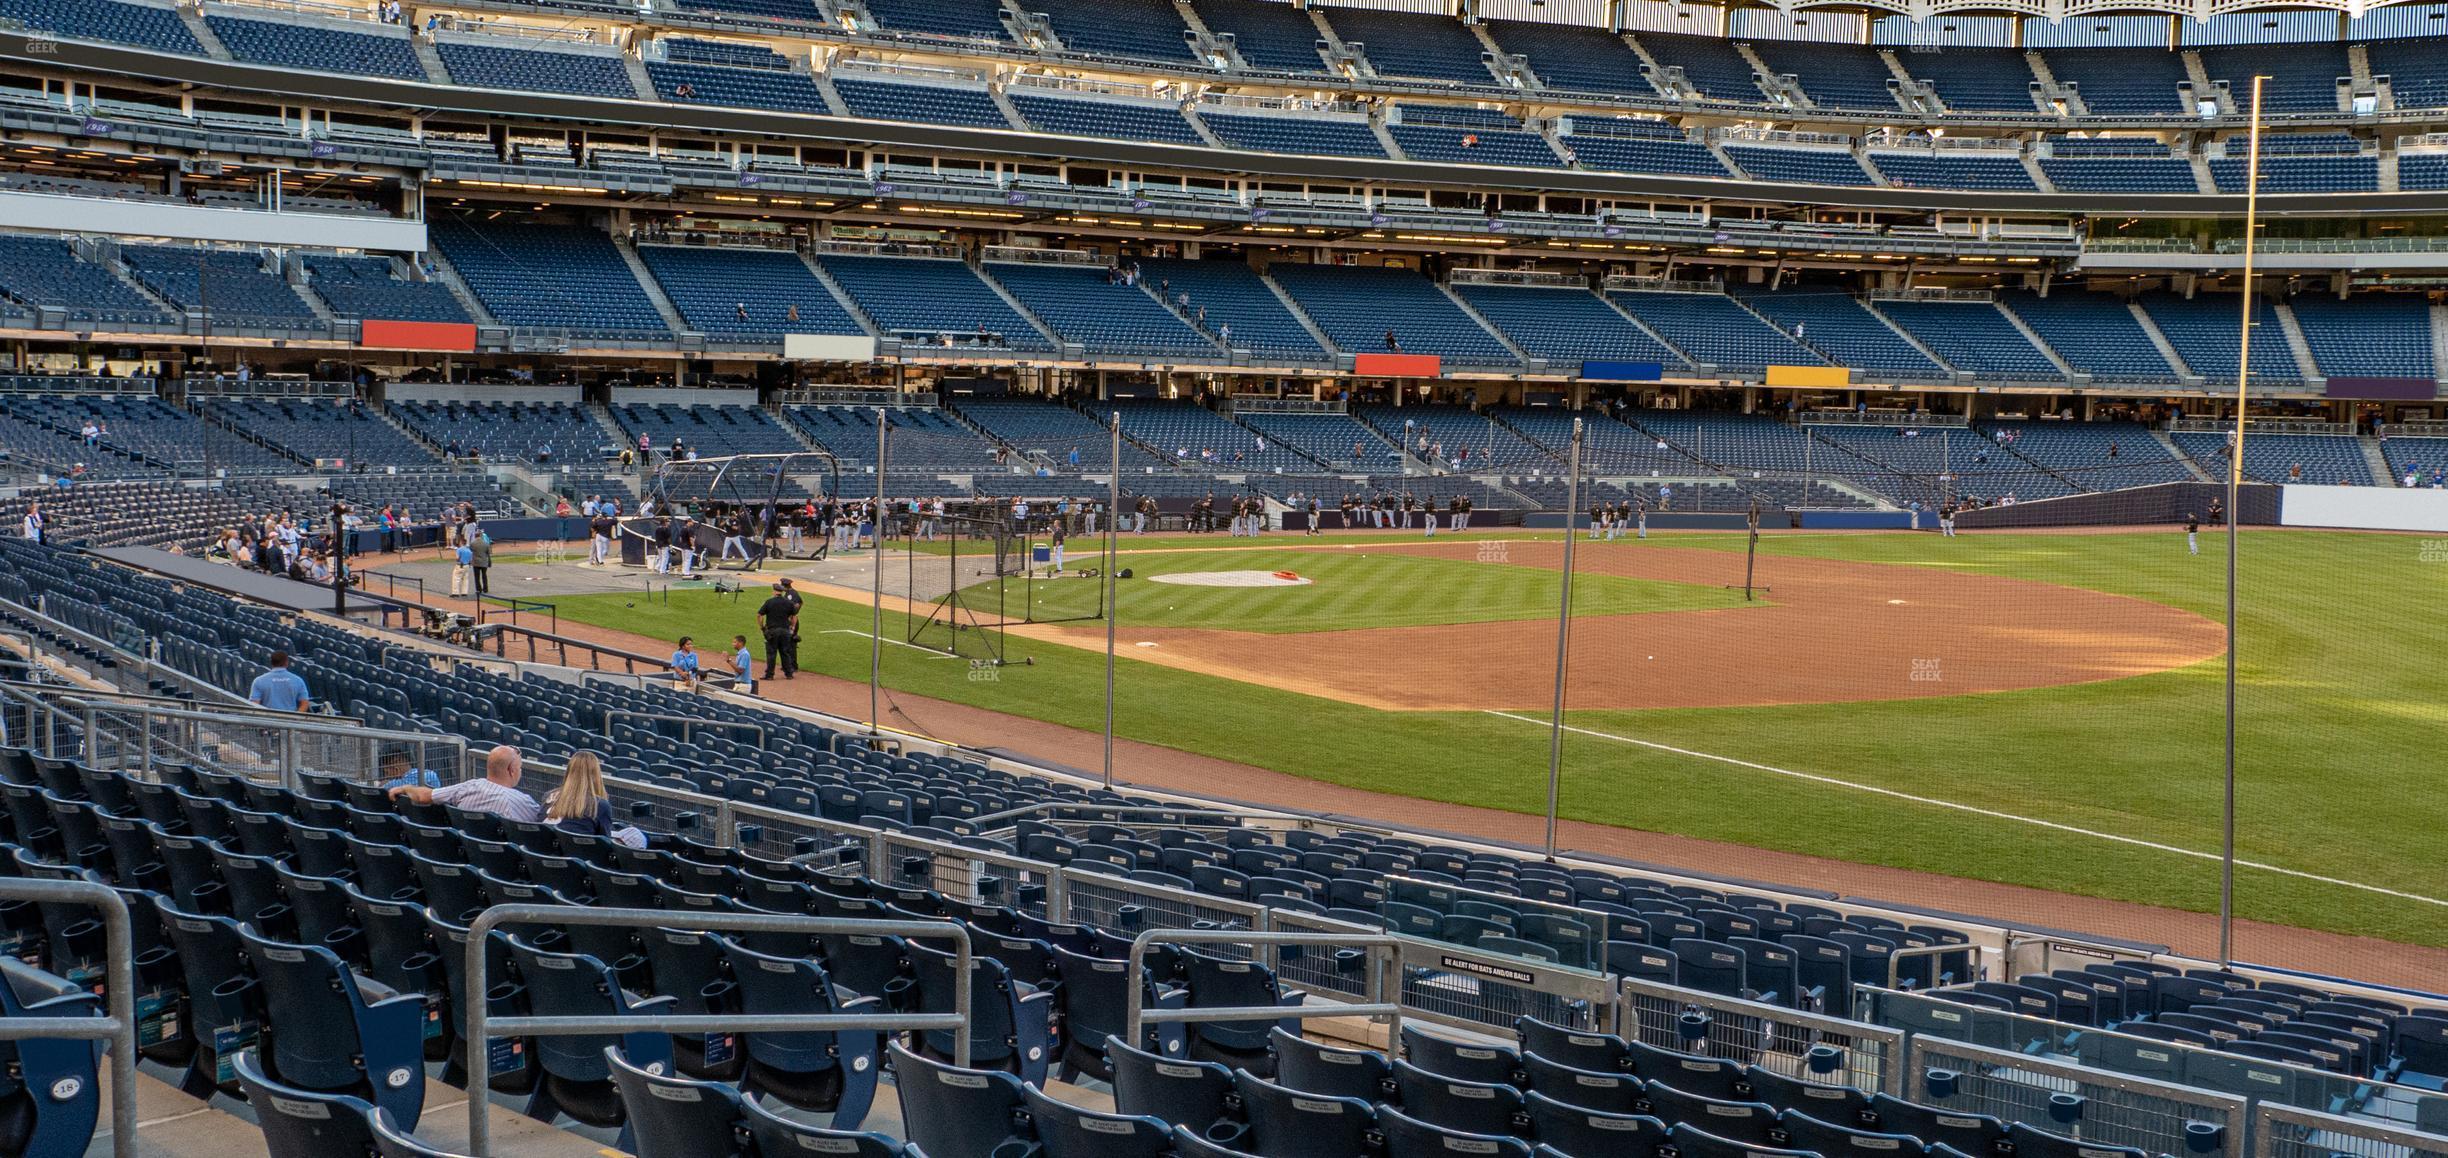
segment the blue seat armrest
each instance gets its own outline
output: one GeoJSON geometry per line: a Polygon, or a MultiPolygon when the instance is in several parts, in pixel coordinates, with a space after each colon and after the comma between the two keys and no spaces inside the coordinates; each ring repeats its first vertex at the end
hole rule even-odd
{"type": "Polygon", "coordinates": [[[1020,1078],[1026,1084],[1042,1087],[1052,1060],[1054,1041],[1051,1024],[1055,996],[1051,993],[1032,989],[1024,985],[1016,985],[1014,1008],[1015,1045],[1021,1068],[1020,1078]]]}

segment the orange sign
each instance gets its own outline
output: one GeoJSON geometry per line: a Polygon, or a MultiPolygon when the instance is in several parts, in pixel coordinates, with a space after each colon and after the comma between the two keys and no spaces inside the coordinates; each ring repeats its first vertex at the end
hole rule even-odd
{"type": "Polygon", "coordinates": [[[473,352],[476,348],[476,328],[473,324],[378,320],[368,319],[361,323],[360,346],[366,347],[458,352],[473,352]]]}
{"type": "Polygon", "coordinates": [[[1357,354],[1355,358],[1354,373],[1364,376],[1383,377],[1434,378],[1441,376],[1441,358],[1435,355],[1389,354],[1357,354]]]}

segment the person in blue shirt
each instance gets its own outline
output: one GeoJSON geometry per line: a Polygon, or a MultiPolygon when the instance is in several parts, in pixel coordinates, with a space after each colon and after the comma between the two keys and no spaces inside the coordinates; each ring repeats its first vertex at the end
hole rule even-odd
{"type": "Polygon", "coordinates": [[[305,711],[311,708],[312,702],[305,680],[289,670],[290,656],[284,651],[275,651],[270,658],[270,668],[253,680],[248,697],[255,704],[277,711],[305,711]]]}
{"type": "Polygon", "coordinates": [[[747,638],[743,635],[735,635],[733,641],[734,646],[731,661],[738,689],[745,694],[754,694],[753,661],[747,638]]]}
{"type": "Polygon", "coordinates": [[[431,770],[414,768],[407,751],[393,751],[383,757],[380,764],[382,787],[386,792],[390,789],[400,787],[411,787],[440,788],[441,784],[438,774],[431,770]]]}
{"type": "Polygon", "coordinates": [[[693,636],[683,636],[678,640],[677,648],[670,658],[669,665],[676,683],[685,688],[694,686],[700,674],[700,657],[693,647],[693,636]]]}

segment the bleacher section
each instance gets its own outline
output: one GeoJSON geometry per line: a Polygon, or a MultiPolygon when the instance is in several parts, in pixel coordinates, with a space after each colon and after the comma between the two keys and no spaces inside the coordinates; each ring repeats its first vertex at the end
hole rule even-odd
{"type": "Polygon", "coordinates": [[[436,50],[455,85],[479,88],[519,89],[629,99],[637,95],[619,54],[543,50],[479,44],[449,39],[436,41],[436,50]]]}
{"type": "Polygon", "coordinates": [[[971,268],[956,260],[829,254],[818,259],[824,269],[886,336],[933,344],[949,342],[1021,351],[1043,351],[1050,348],[1040,332],[999,297],[971,268]]]}
{"type": "Polygon", "coordinates": [[[1713,36],[1641,32],[1635,38],[1659,66],[1681,69],[1687,86],[1710,100],[1747,104],[1764,104],[1764,96],[1754,79],[1754,70],[1728,40],[1713,36]]]}
{"type": "Polygon", "coordinates": [[[152,396],[122,394],[66,396],[0,394],[0,412],[17,421],[8,443],[61,463],[84,461],[97,477],[141,477],[173,472],[191,476],[217,470],[240,474],[284,473],[300,469],[297,459],[152,396]],[[76,437],[89,419],[101,426],[100,453],[83,447],[76,437]]]}
{"type": "Polygon", "coordinates": [[[2167,145],[2151,139],[2130,137],[2078,139],[2060,137],[2051,139],[2052,155],[2040,158],[2039,164],[2051,183],[2062,191],[2072,193],[2126,191],[2190,194],[2200,190],[2190,161],[2172,155],[2167,145]]]}
{"type": "Polygon", "coordinates": [[[437,465],[437,457],[353,400],[215,398],[203,401],[198,407],[208,420],[310,463],[319,460],[341,460],[352,468],[375,464],[425,469],[437,465]]]}
{"type": "Polygon", "coordinates": [[[941,125],[1009,129],[1012,124],[984,89],[892,81],[863,77],[835,76],[832,84],[853,116],[941,125]]]}
{"type": "Polygon", "coordinates": [[[1637,291],[1611,291],[1606,296],[1691,360],[1737,373],[1760,373],[1767,365],[1825,365],[1823,358],[1723,294],[1637,291]]]}
{"type": "Polygon", "coordinates": [[[2061,83],[2074,85],[2089,113],[2104,116],[2186,115],[2192,112],[2184,103],[2179,89],[2188,79],[2183,61],[2173,52],[2149,48],[2046,49],[2040,53],[2051,74],[2061,83]]]}
{"type": "Polygon", "coordinates": [[[1484,25],[1503,49],[1527,58],[1532,71],[1549,90],[1655,97],[1657,90],[1642,76],[1639,59],[1619,35],[1595,28],[1525,21],[1489,20],[1484,25]]]}
{"type": "Polygon", "coordinates": [[[130,246],[121,248],[121,257],[137,280],[156,295],[189,310],[208,310],[217,322],[239,325],[297,326],[313,324],[315,317],[310,307],[279,274],[266,271],[264,254],[254,250],[207,250],[182,246],[130,246]]]}
{"type": "Polygon", "coordinates": [[[1196,59],[1187,39],[1184,21],[1168,0],[1028,0],[1027,12],[1048,16],[1054,32],[1069,52],[1107,57],[1179,62],[1196,59]]]}
{"type": "Polygon", "coordinates": [[[2380,441],[2379,445],[2392,476],[2387,482],[2401,486],[2407,485],[2406,476],[2413,475],[2412,485],[2419,487],[2437,487],[2448,484],[2448,437],[2391,436],[2380,441]]]}
{"type": "Polygon", "coordinates": [[[69,320],[103,326],[122,324],[158,327],[174,321],[105,267],[79,259],[67,242],[56,238],[0,234],[0,294],[27,306],[61,307],[69,320]]]}
{"type": "Polygon", "coordinates": [[[1327,69],[1316,45],[1323,38],[1305,10],[1272,0],[1191,0],[1193,8],[1210,32],[1234,37],[1236,51],[1252,69],[1265,72],[1322,73],[1327,69]]]}
{"type": "Polygon", "coordinates": [[[2313,360],[2324,377],[2390,377],[2437,381],[2430,302],[2420,295],[2368,292],[2344,300],[2326,293],[2310,292],[2297,295],[2287,303],[2297,322],[2313,360]]]}
{"type": "Polygon", "coordinates": [[[1403,120],[1388,125],[1388,131],[1404,154],[1412,160],[1525,167],[1560,167],[1562,161],[1541,135],[1524,130],[1519,123],[1502,114],[1480,115],[1474,110],[1425,109],[1421,106],[1397,105],[1403,120]]]}
{"type": "Polygon", "coordinates": [[[1400,456],[1388,442],[1369,427],[1346,413],[1291,413],[1255,412],[1237,415],[1238,421],[1274,441],[1289,446],[1337,471],[1363,471],[1383,469],[1399,464],[1400,456]]]}
{"type": "Polygon", "coordinates": [[[721,67],[673,61],[645,61],[645,66],[657,96],[664,101],[725,105],[825,115],[831,111],[815,81],[806,74],[766,68],[721,67]]]}
{"type": "MultiPolygon", "coordinates": [[[[2337,152],[2285,152],[2286,145],[2265,138],[2259,171],[2260,190],[2268,193],[2370,192],[2378,190],[2379,157],[2357,152],[2351,141],[2344,142],[2337,152]]],[[[2229,154],[2206,162],[2221,193],[2244,193],[2252,178],[2244,142],[2239,140],[2229,145],[2229,154]]]]}
{"type": "Polygon", "coordinates": [[[2238,112],[2250,112],[2254,77],[2268,77],[2263,86],[2263,108],[2267,114],[2338,112],[2338,80],[2353,73],[2345,43],[2312,41],[2279,45],[2237,45],[2205,46],[2196,50],[2206,75],[2213,81],[2224,81],[2238,112]]]}
{"type": "Polygon", "coordinates": [[[1845,186],[1867,186],[1876,182],[1850,152],[1834,149],[1752,145],[1729,143],[1723,147],[1726,155],[1749,176],[1766,181],[1845,186]]]}
{"type": "Polygon", "coordinates": [[[1830,287],[1801,287],[1778,291],[1736,290],[1743,300],[1806,345],[1825,354],[1831,361],[1868,375],[1891,375],[1902,378],[1932,378],[1945,373],[1849,293],[1830,287]]]}
{"type": "MultiPolygon", "coordinates": [[[[1008,469],[998,462],[994,445],[949,414],[936,408],[889,407],[891,428],[887,450],[892,470],[938,470],[968,472],[1008,469]]],[[[800,432],[833,454],[848,469],[872,469],[876,455],[875,408],[851,406],[796,406],[785,408],[784,415],[800,432]]]]}
{"type": "Polygon", "coordinates": [[[630,436],[628,442],[633,445],[640,434],[648,435],[659,454],[678,444],[703,459],[738,454],[788,454],[804,452],[805,447],[761,408],[729,405],[614,404],[611,409],[612,418],[630,436]]]}
{"type": "Polygon", "coordinates": [[[1195,403],[1184,401],[1117,401],[1098,404],[1098,410],[1119,412],[1125,438],[1154,448],[1177,463],[1188,463],[1225,473],[1313,472],[1321,465],[1306,454],[1195,403]]]}
{"type": "Polygon", "coordinates": [[[1143,284],[1156,288],[1160,295],[1189,294],[1191,310],[1205,309],[1207,330],[1231,349],[1247,349],[1261,358],[1320,359],[1327,355],[1302,324],[1246,263],[1232,259],[1195,261],[1167,259],[1140,260],[1143,284]]]}
{"type": "Polygon", "coordinates": [[[308,254],[301,259],[310,276],[308,286],[338,318],[467,323],[472,319],[448,287],[435,280],[407,280],[396,277],[391,259],[308,254]]]}
{"type": "Polygon", "coordinates": [[[1002,20],[1003,10],[994,0],[872,0],[865,6],[887,32],[990,41],[1006,41],[1006,31],[1002,20]]]}
{"type": "Polygon", "coordinates": [[[404,29],[367,24],[364,31],[346,31],[320,24],[247,19],[208,13],[204,19],[215,35],[239,61],[295,69],[414,80],[428,80],[404,29]]]}
{"type": "Polygon", "coordinates": [[[1776,74],[1794,76],[1814,107],[1892,112],[1900,107],[1891,88],[1894,76],[1877,50],[1858,45],[1759,38],[1750,42],[1752,50],[1776,74]]]}
{"type": "MultiPolygon", "coordinates": [[[[1079,411],[1035,401],[981,398],[960,402],[957,413],[994,438],[1021,451],[1024,457],[1044,468],[1068,473],[1071,453],[1077,451],[1080,471],[1105,471],[1113,468],[1110,430],[1103,422],[1079,411]]],[[[1164,461],[1126,440],[1123,445],[1121,467],[1136,472],[1164,461]]],[[[1024,494],[1034,480],[1020,484],[1024,494]]],[[[1192,448],[1190,458],[1195,461],[1198,448],[1192,448]]]]}
{"type": "Polygon", "coordinates": [[[1221,358],[1212,342],[1153,298],[1145,287],[1127,286],[1109,277],[1107,267],[1070,264],[992,263],[985,270],[1032,313],[1066,340],[1081,344],[1091,356],[1177,358],[1211,361],[1221,358]]]}
{"type": "Polygon", "coordinates": [[[1573,412],[1559,407],[1506,407],[1496,410],[1497,419],[1561,457],[1568,457],[1574,420],[1583,422],[1584,444],[1583,461],[1585,473],[1593,475],[1652,474],[1669,477],[1712,473],[1708,467],[1671,445],[1660,449],[1658,436],[1596,411],[1573,412]]]}
{"type": "MultiPolygon", "coordinates": [[[[1387,155],[1379,139],[1364,120],[1258,114],[1233,114],[1201,109],[1200,120],[1228,147],[1252,151],[1304,155],[1383,158],[1387,155]]],[[[1260,4],[1266,0],[1249,0],[1260,4]]]]}
{"type": "MultiPolygon", "coordinates": [[[[2247,429],[2243,467],[2246,477],[2264,482],[2370,486],[2378,483],[2359,441],[2352,436],[2285,434],[2247,429]]],[[[2213,478],[2227,477],[2232,432],[2177,431],[2169,437],[2213,478]]]]}
{"type": "Polygon", "coordinates": [[[865,332],[793,251],[643,245],[637,250],[640,258],[690,328],[720,338],[737,341],[779,342],[784,334],[862,336],[865,332]]]}
{"type": "Polygon", "coordinates": [[[1028,123],[1045,132],[1083,136],[1149,141],[1197,146],[1204,143],[1176,106],[1135,101],[1072,98],[1051,96],[1016,88],[1006,94],[1028,123]]]}
{"type": "Polygon", "coordinates": [[[2081,489],[2096,491],[2171,482],[2193,481],[2197,476],[2146,427],[2134,422],[2003,421],[1983,424],[1983,432],[1993,436],[2002,432],[2011,436],[2005,445],[2015,454],[2052,471],[2081,489]]]}
{"type": "Polygon", "coordinates": [[[1500,422],[1491,414],[1479,414],[1463,406],[1430,404],[1396,407],[1376,404],[1359,408],[1358,415],[1390,441],[1396,441],[1415,456],[1451,469],[1473,472],[1496,469],[1545,471],[1561,468],[1561,460],[1500,422]]]}
{"type": "Polygon", "coordinates": [[[1721,178],[1733,176],[1706,145],[1688,139],[1682,130],[1664,122],[1575,118],[1570,132],[1560,137],[1569,157],[1585,169],[1721,178]]]}
{"type": "Polygon", "coordinates": [[[1649,362],[1680,369],[1683,360],[1584,288],[1529,287],[1457,284],[1453,290],[1493,326],[1529,355],[1545,358],[1559,367],[1590,360],[1649,362]]]}
{"type": "Polygon", "coordinates": [[[1446,81],[1475,86],[1492,87],[1497,83],[1482,60],[1485,50],[1480,41],[1459,22],[1439,14],[1406,12],[1353,7],[1327,9],[1329,23],[1346,45],[1357,41],[1365,46],[1364,54],[1378,75],[1446,81]]]}
{"type": "Polygon", "coordinates": [[[206,52],[170,6],[113,2],[109,0],[0,0],[0,20],[18,21],[24,27],[61,36],[135,45],[170,53],[203,56],[206,52]]]}
{"type": "Polygon", "coordinates": [[[1872,303],[1874,308],[1956,370],[1973,373],[1985,381],[2056,381],[2065,376],[2041,349],[2037,348],[1994,303],[1978,301],[1884,300],[1872,303]]]}
{"type": "Polygon", "coordinates": [[[484,307],[504,324],[567,331],[581,338],[670,340],[670,330],[608,235],[587,227],[539,224],[509,219],[482,222],[447,216],[431,224],[432,239],[484,307]]]}
{"type": "Polygon", "coordinates": [[[1415,271],[1382,267],[1309,265],[1285,263],[1271,266],[1267,271],[1342,352],[1436,354],[1461,365],[1513,365],[1518,360],[1430,281],[1415,271]],[[1389,350],[1389,334],[1399,349],[1389,350]]]}
{"type": "Polygon", "coordinates": [[[569,464],[597,461],[612,438],[584,407],[563,403],[538,404],[532,403],[395,401],[388,404],[389,413],[401,424],[435,446],[487,460],[540,461],[569,464]]]}
{"type": "Polygon", "coordinates": [[[1937,149],[1900,151],[1884,150],[1869,152],[1870,163],[1888,178],[1890,184],[1899,187],[2033,192],[2039,190],[2018,154],[2010,151],[1979,149],[1937,149]]]}
{"type": "Polygon", "coordinates": [[[2401,109],[2430,109],[2448,107],[2448,38],[2401,38],[2368,41],[2364,46],[2370,70],[2375,77],[2385,76],[2390,79],[2394,104],[2401,109]]]}
{"type": "Polygon", "coordinates": [[[1810,468],[1829,475],[1841,473],[1828,455],[1812,455],[1803,428],[1763,415],[1645,409],[1628,412],[1624,418],[1633,425],[1694,459],[1730,470],[1800,471],[1810,468]]]}
{"type": "Polygon", "coordinates": [[[1900,52],[1897,57],[1912,76],[1931,85],[1950,113],[1996,112],[2033,113],[2038,106],[2031,89],[2036,80],[2022,51],[2016,49],[1947,45],[1930,52],[1900,52]]]}
{"type": "MultiPolygon", "coordinates": [[[[2190,371],[2232,391],[2239,374],[2236,331],[2242,314],[2242,302],[2229,294],[2204,294],[2188,299],[2164,292],[2150,292],[2137,299],[2190,371]]],[[[2299,384],[2303,377],[2268,299],[2257,297],[2251,354],[2251,379],[2266,386],[2299,384]]]]}
{"type": "Polygon", "coordinates": [[[2101,293],[2060,292],[2044,297],[2027,291],[2003,294],[2000,304],[2020,318],[2072,368],[2100,382],[2167,382],[2177,375],[2123,299],[2101,293]]]}

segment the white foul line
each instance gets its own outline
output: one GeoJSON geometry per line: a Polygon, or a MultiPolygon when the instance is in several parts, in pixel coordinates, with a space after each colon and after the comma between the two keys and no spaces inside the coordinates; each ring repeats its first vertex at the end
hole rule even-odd
{"type": "MultiPolygon", "coordinates": [[[[1567,732],[1816,783],[1888,797],[1922,805],[1946,809],[2215,862],[2223,859],[2217,854],[1963,804],[1827,776],[1778,767],[1565,724],[1567,732]]],[[[2236,865],[2330,885],[2447,907],[2448,900],[2305,872],[2265,863],[2239,859],[2236,865]]],[[[1547,727],[1555,726],[1552,718],[1541,718],[1490,709],[1486,714],[1547,727]]]]}

